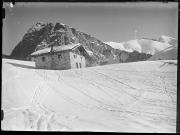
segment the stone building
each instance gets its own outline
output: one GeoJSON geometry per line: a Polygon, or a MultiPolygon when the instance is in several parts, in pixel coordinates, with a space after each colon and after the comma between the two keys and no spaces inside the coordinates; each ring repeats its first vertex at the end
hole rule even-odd
{"type": "Polygon", "coordinates": [[[82,68],[86,66],[86,61],[85,56],[89,57],[88,54],[82,45],[78,44],[68,44],[70,45],[53,46],[33,52],[30,56],[31,60],[34,61],[35,61],[36,68],[51,69],[57,69],[62,70],[67,69],[78,68],[82,68]]]}

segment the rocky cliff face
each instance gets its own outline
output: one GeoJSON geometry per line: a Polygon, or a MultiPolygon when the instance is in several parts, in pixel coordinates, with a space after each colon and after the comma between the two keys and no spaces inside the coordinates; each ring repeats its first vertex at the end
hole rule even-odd
{"type": "MultiPolygon", "coordinates": [[[[11,58],[23,60],[26,60],[29,54],[30,55],[34,51],[48,47],[51,45],[58,46],[71,43],[81,43],[87,51],[92,58],[92,59],[88,65],[88,66],[92,66],[97,64],[100,65],[105,64],[109,64],[121,62],[121,57],[120,59],[121,54],[123,51],[115,49],[92,36],[83,32],[78,31],[77,29],[73,28],[61,23],[56,23],[55,25],[51,23],[46,23],[38,22],[30,28],[19,43],[14,49],[11,54],[11,58]]],[[[133,57],[135,58],[135,61],[142,60],[133,56],[129,55],[131,53],[128,53],[128,58],[133,57]]],[[[143,58],[144,61],[148,58],[143,58]]],[[[138,55],[140,54],[139,52],[138,55]]]]}
{"type": "Polygon", "coordinates": [[[33,52],[37,49],[39,44],[41,44],[44,40],[48,41],[49,36],[53,27],[53,24],[49,23],[50,24],[37,23],[37,24],[32,26],[23,37],[22,39],[14,49],[11,54],[11,57],[16,59],[25,60],[26,60],[27,56],[33,52]]]}

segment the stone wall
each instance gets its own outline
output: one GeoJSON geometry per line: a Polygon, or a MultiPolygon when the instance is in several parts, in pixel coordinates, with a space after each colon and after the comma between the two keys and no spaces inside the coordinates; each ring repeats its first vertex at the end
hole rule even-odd
{"type": "Polygon", "coordinates": [[[50,54],[43,54],[45,55],[37,56],[35,57],[34,60],[36,64],[35,63],[36,67],[37,68],[50,69],[51,69],[51,59],[52,59],[50,54]],[[45,61],[42,60],[44,56],[45,60],[45,61]]]}
{"type": "Polygon", "coordinates": [[[72,52],[69,52],[71,67],[72,68],[77,68],[77,64],[78,66],[78,68],[83,68],[86,66],[85,59],[85,57],[81,55],[76,54],[72,52]],[[81,67],[80,66],[81,64],[81,67]]]}
{"type": "Polygon", "coordinates": [[[44,54],[40,56],[32,57],[31,60],[35,61],[36,65],[36,68],[49,69],[59,69],[61,70],[73,68],[82,68],[86,66],[85,57],[81,55],[77,54],[73,52],[66,51],[62,51],[64,52],[60,52],[51,54],[44,54]],[[43,58],[44,56],[44,60],[43,62],[43,58]]]}
{"type": "Polygon", "coordinates": [[[61,69],[59,70],[70,69],[71,67],[69,53],[68,51],[63,51],[65,52],[59,52],[52,55],[52,59],[53,63],[52,65],[52,69],[61,69]]]}
{"type": "Polygon", "coordinates": [[[50,69],[59,69],[61,70],[73,68],[77,68],[78,65],[78,68],[82,68],[86,66],[85,59],[85,57],[81,55],[79,55],[75,53],[67,51],[63,51],[65,52],[60,52],[52,54],[46,54],[39,56],[33,57],[30,59],[36,62],[36,66],[37,68],[50,69]],[[43,56],[45,60],[43,62],[43,56]]]}

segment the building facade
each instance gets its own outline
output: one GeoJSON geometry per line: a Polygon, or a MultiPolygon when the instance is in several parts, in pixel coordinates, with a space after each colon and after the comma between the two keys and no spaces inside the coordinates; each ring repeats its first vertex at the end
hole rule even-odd
{"type": "Polygon", "coordinates": [[[46,48],[35,52],[31,54],[31,60],[34,61],[35,61],[36,68],[47,69],[57,69],[61,70],[77,68],[83,68],[86,66],[86,62],[85,58],[81,53],[79,50],[80,48],[82,51],[83,47],[80,45],[67,45],[63,46],[55,47],[52,52],[52,48],[46,48]]]}

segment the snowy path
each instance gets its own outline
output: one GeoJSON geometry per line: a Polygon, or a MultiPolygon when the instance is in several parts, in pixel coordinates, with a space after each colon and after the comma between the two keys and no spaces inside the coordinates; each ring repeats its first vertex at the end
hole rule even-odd
{"type": "MultiPolygon", "coordinates": [[[[71,131],[104,131],[127,132],[175,132],[176,128],[176,118],[177,68],[176,61],[158,61],[138,62],[118,64],[80,69],[76,69],[60,71],[56,70],[45,70],[25,68],[12,65],[8,63],[6,59],[3,59],[2,82],[3,80],[2,95],[2,107],[5,112],[5,117],[1,124],[2,124],[2,129],[9,130],[55,130],[62,131],[66,130],[71,131]]],[[[25,65],[33,65],[29,62],[8,60],[8,61],[25,65]]]]}

